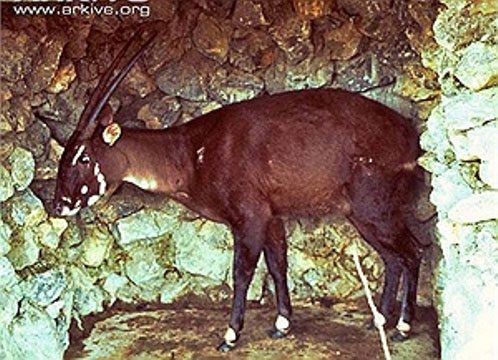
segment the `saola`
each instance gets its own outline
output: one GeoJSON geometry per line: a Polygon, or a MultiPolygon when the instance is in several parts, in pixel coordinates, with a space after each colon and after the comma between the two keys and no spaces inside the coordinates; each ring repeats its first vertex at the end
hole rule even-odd
{"type": "Polygon", "coordinates": [[[419,270],[423,247],[408,229],[407,209],[420,179],[418,135],[405,118],[385,106],[356,94],[341,90],[327,89],[304,90],[264,96],[218,109],[184,124],[163,130],[152,130],[123,128],[115,122],[107,100],[153,38],[149,36],[145,42],[137,34],[123,49],[104,75],[83,112],[76,129],[65,148],[59,167],[54,202],[54,211],[61,216],[75,214],[83,207],[92,205],[105,193],[111,193],[124,181],[146,190],[165,194],[208,219],[226,224],[232,231],[234,239],[233,279],[234,283],[233,305],[228,329],[218,350],[226,351],[234,347],[243,326],[247,291],[260,255],[264,254],[267,267],[275,283],[277,310],[272,336],[283,337],[290,331],[292,311],[287,282],[287,249],[283,217],[320,216],[333,213],[346,217],[356,228],[365,240],[379,253],[385,264],[385,282],[379,307],[386,318],[392,320],[400,280],[403,275],[402,303],[396,338],[408,338],[414,314],[419,270]],[[113,71],[125,57],[128,47],[143,44],[115,76],[113,71]]]}

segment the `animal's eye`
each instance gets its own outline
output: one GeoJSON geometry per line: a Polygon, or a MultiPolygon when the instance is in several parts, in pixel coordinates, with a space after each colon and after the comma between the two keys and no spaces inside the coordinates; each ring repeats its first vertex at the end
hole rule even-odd
{"type": "Polygon", "coordinates": [[[90,158],[87,154],[83,154],[79,159],[79,162],[83,164],[88,164],[90,162],[90,158]]]}

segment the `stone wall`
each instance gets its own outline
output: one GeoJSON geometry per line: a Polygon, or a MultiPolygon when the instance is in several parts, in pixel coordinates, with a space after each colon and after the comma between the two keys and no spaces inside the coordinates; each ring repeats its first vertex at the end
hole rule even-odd
{"type": "MultiPolygon", "coordinates": [[[[75,218],[63,219],[50,216],[50,209],[58,160],[89,95],[113,57],[141,22],[159,20],[164,22],[164,32],[126,79],[110,102],[120,123],[133,127],[162,128],[182,123],[225,104],[269,93],[312,87],[339,87],[362,92],[383,102],[412,118],[427,116],[440,90],[435,73],[422,67],[420,54],[425,48],[435,15],[434,1],[364,1],[242,0],[220,1],[199,0],[195,1],[150,1],[151,17],[26,17],[13,15],[9,4],[2,4],[1,56],[0,171],[0,358],[59,359],[69,342],[68,329],[71,321],[101,311],[117,300],[134,303],[158,301],[168,303],[193,294],[206,301],[222,302],[231,295],[231,236],[225,227],[196,218],[185,209],[160,197],[126,186],[110,199],[84,211],[75,218]]],[[[348,249],[359,240],[351,226],[338,218],[288,224],[289,241],[290,287],[294,300],[306,300],[328,296],[337,301],[361,296],[361,288],[348,249]]],[[[378,287],[383,268],[369,248],[360,244],[362,263],[374,290],[378,287]]],[[[271,289],[265,267],[260,265],[249,294],[251,299],[260,299],[264,287],[271,289]]],[[[422,220],[428,210],[422,205],[414,210],[422,220]]]]}
{"type": "Polygon", "coordinates": [[[422,145],[427,152],[420,162],[432,175],[433,190],[430,197],[438,212],[438,228],[441,253],[437,268],[435,288],[441,332],[442,359],[496,359],[498,355],[495,327],[498,322],[498,104],[498,3],[494,1],[462,1],[444,1],[445,7],[434,23],[434,42],[423,55],[423,63],[437,72],[442,91],[441,102],[432,112],[427,122],[427,128],[422,137],[422,145]]]}

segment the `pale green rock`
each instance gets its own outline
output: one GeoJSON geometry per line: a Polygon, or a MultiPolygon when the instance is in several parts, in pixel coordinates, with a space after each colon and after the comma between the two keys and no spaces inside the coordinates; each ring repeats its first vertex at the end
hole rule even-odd
{"type": "Polygon", "coordinates": [[[10,329],[5,326],[0,326],[0,358],[4,360],[15,360],[24,359],[20,349],[17,346],[13,339],[10,329]]]}
{"type": "Polygon", "coordinates": [[[47,214],[41,200],[35,196],[33,192],[29,189],[27,189],[21,193],[16,195],[11,201],[10,214],[12,221],[15,225],[24,227],[25,228],[33,228],[47,218],[47,214]]]}
{"type": "Polygon", "coordinates": [[[482,90],[478,92],[462,92],[457,95],[449,97],[443,97],[439,106],[434,109],[429,118],[428,125],[437,125],[432,128],[427,130],[431,131],[443,131],[447,128],[453,130],[466,130],[483,125],[488,122],[496,119],[497,115],[496,109],[498,108],[498,87],[491,88],[482,90]]]}
{"type": "Polygon", "coordinates": [[[63,359],[64,346],[59,340],[59,335],[57,331],[55,321],[44,311],[32,305],[27,301],[23,301],[21,306],[20,313],[11,324],[12,338],[21,354],[21,359],[40,360],[48,360],[63,359]]]}
{"type": "Polygon", "coordinates": [[[25,227],[18,234],[16,240],[11,243],[12,249],[7,255],[8,259],[12,262],[13,265],[16,270],[21,270],[36,263],[39,258],[40,253],[40,249],[35,240],[35,234],[33,229],[25,227]]]}
{"type": "Polygon", "coordinates": [[[118,291],[126,285],[129,283],[128,279],[124,276],[119,275],[115,273],[112,273],[107,276],[103,285],[103,289],[109,294],[111,298],[110,303],[114,303],[117,297],[117,295],[118,291]]]}
{"type": "Polygon", "coordinates": [[[92,267],[96,267],[100,266],[108,255],[111,247],[114,240],[112,236],[105,226],[99,225],[101,226],[90,226],[86,228],[85,239],[81,246],[82,253],[81,254],[81,262],[86,265],[92,267]]]}
{"type": "Polygon", "coordinates": [[[455,222],[462,223],[476,223],[481,221],[494,220],[498,220],[498,191],[483,191],[485,192],[472,194],[464,198],[459,201],[449,209],[448,214],[449,219],[455,222]]]}
{"type": "Polygon", "coordinates": [[[6,255],[9,251],[10,251],[11,247],[9,243],[9,240],[12,234],[12,231],[9,225],[3,222],[0,217],[0,256],[6,255]]]}
{"type": "Polygon", "coordinates": [[[20,147],[16,147],[9,157],[9,161],[11,166],[11,174],[16,190],[21,191],[27,188],[32,181],[34,177],[35,167],[35,162],[32,153],[25,149],[20,147]]]}
{"type": "Polygon", "coordinates": [[[498,81],[498,44],[491,45],[481,42],[474,42],[464,49],[462,55],[455,72],[455,76],[467,87],[476,91],[494,84],[498,81]]]}
{"type": "Polygon", "coordinates": [[[479,177],[483,182],[487,184],[492,188],[498,190],[498,158],[491,160],[487,160],[481,161],[479,168],[479,177]]]}
{"type": "Polygon", "coordinates": [[[15,285],[18,281],[18,280],[14,267],[6,257],[0,257],[0,289],[8,289],[15,285]]]}
{"type": "Polygon", "coordinates": [[[94,284],[96,280],[92,278],[86,270],[75,266],[71,266],[68,272],[71,279],[67,282],[71,284],[68,290],[72,292],[74,297],[74,311],[76,312],[76,316],[85,316],[93,313],[97,313],[103,311],[103,304],[105,297],[102,289],[94,284]]]}
{"type": "Polygon", "coordinates": [[[467,183],[463,179],[458,168],[454,167],[437,176],[433,177],[432,181],[433,189],[432,193],[430,195],[431,202],[436,205],[439,212],[446,212],[459,201],[471,195],[473,191],[467,183]]]}
{"type": "Polygon", "coordinates": [[[180,280],[178,281],[168,282],[162,287],[160,297],[160,302],[166,304],[172,303],[177,300],[191,291],[191,285],[188,281],[184,280],[180,280]]]}
{"type": "Polygon", "coordinates": [[[47,247],[52,249],[56,249],[59,245],[61,236],[63,232],[67,229],[68,225],[67,219],[59,218],[51,218],[46,222],[42,223],[38,228],[37,235],[37,239],[39,243],[47,247]]]}
{"type": "Polygon", "coordinates": [[[232,264],[232,251],[225,249],[230,237],[229,232],[223,226],[212,224],[208,225],[210,231],[197,228],[198,223],[188,222],[184,222],[180,226],[172,235],[176,250],[175,261],[175,265],[180,271],[203,276],[221,283],[228,281],[228,274],[232,264]]]}
{"type": "Polygon", "coordinates": [[[9,325],[15,317],[18,311],[18,303],[19,299],[12,293],[7,291],[0,288],[0,327],[9,325]]]}
{"type": "Polygon", "coordinates": [[[123,247],[125,247],[137,241],[161,236],[171,231],[176,224],[176,219],[168,213],[150,209],[145,209],[121,219],[115,223],[118,244],[123,247]]]}
{"type": "Polygon", "coordinates": [[[161,262],[162,252],[158,249],[162,245],[159,243],[153,243],[148,246],[142,246],[134,248],[130,253],[130,259],[126,262],[125,267],[126,275],[133,283],[142,288],[146,288],[151,289],[160,288],[164,281],[164,274],[166,269],[161,266],[161,262]]]}
{"type": "Polygon", "coordinates": [[[9,172],[4,166],[0,164],[0,202],[2,202],[8,199],[12,196],[14,195],[14,186],[12,178],[9,172]]]}
{"type": "Polygon", "coordinates": [[[34,304],[41,306],[48,306],[59,298],[67,285],[63,272],[54,269],[34,275],[23,284],[24,292],[25,296],[34,304]]]}

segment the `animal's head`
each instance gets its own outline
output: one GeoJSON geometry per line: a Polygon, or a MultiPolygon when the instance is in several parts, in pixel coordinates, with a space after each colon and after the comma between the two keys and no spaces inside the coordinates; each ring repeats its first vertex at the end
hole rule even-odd
{"type": "Polygon", "coordinates": [[[129,46],[140,41],[140,36],[138,32],[121,51],[103,76],[85,108],[81,116],[76,129],[67,143],[59,164],[53,206],[54,214],[61,216],[70,216],[75,214],[84,207],[93,205],[106,191],[108,187],[106,176],[102,169],[101,158],[106,146],[112,146],[119,137],[121,131],[119,125],[112,121],[112,110],[107,103],[109,98],[137,60],[156,35],[152,34],[145,43],[127,62],[125,66],[114,76],[112,76],[115,69],[121,61],[129,46]]]}

